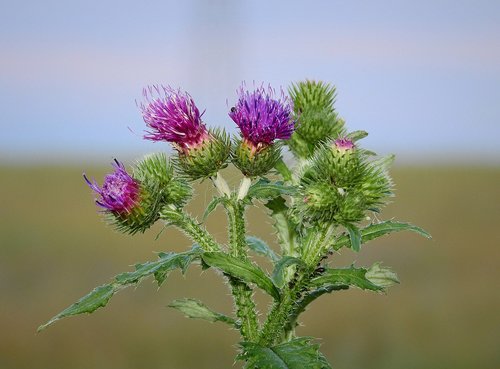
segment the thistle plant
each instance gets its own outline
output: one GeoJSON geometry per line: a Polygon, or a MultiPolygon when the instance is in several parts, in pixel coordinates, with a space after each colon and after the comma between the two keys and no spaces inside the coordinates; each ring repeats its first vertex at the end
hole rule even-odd
{"type": "Polygon", "coordinates": [[[292,85],[287,93],[262,85],[248,89],[244,83],[238,90],[235,104],[227,114],[241,132],[231,139],[223,130],[207,128],[193,99],[188,93],[169,87],[152,86],[145,89],[139,107],[146,125],[145,140],[170,142],[176,153],[170,158],[164,153],[151,154],[138,161],[129,171],[116,159],[113,172],[105,177],[102,185],[84,175],[84,179],[95,194],[95,202],[108,223],[125,233],[144,232],[157,222],[180,229],[191,242],[191,247],[180,253],[162,252],[156,260],[135,265],[135,270],[119,274],[58,314],[38,329],[43,329],[62,318],[92,312],[106,305],[115,293],[152,276],[160,287],[171,272],[178,269],[184,274],[191,265],[218,270],[222,279],[230,288],[234,303],[234,315],[228,316],[214,311],[196,299],[177,299],[168,305],[189,317],[227,324],[241,333],[241,339],[237,359],[242,360],[246,368],[324,369],[330,366],[312,337],[300,337],[295,334],[301,315],[316,298],[342,290],[357,288],[381,293],[399,281],[392,269],[377,263],[369,267],[349,266],[341,268],[331,266],[336,254],[347,248],[357,253],[365,243],[393,232],[408,230],[430,237],[424,230],[410,224],[392,220],[380,221],[372,213],[379,213],[391,197],[393,185],[387,170],[395,157],[379,157],[360,146],[359,141],[368,134],[363,131],[349,132],[334,108],[335,88],[323,82],[305,81],[292,85]],[[219,206],[224,208],[228,221],[228,243],[221,244],[205,228],[201,220],[183,210],[193,194],[192,183],[209,179],[216,189],[202,217],[203,221],[219,206]],[[273,223],[279,249],[270,247],[261,239],[246,233],[246,210],[252,204],[260,204],[273,223]],[[231,162],[242,174],[240,187],[231,189],[221,173],[231,162]],[[257,312],[253,294],[259,288],[273,299],[265,314],[257,312]],[[266,270],[254,261],[254,255],[264,256],[273,264],[272,270],[266,270]],[[286,147],[294,160],[282,160],[286,147]]]}

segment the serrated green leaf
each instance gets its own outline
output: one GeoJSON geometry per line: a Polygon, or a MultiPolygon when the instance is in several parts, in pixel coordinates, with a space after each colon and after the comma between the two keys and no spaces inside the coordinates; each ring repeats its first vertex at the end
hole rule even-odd
{"type": "Polygon", "coordinates": [[[284,162],[282,158],[281,158],[276,162],[275,167],[279,174],[280,173],[285,181],[291,181],[292,179],[292,173],[288,167],[284,162]]]}
{"type": "Polygon", "coordinates": [[[186,273],[188,268],[194,260],[199,258],[199,257],[202,252],[202,250],[196,243],[189,252],[181,253],[177,254],[173,253],[158,253],[160,259],[158,263],[163,265],[154,272],[154,277],[159,286],[161,286],[171,271],[178,268],[181,269],[182,274],[186,273]]]}
{"type": "Polygon", "coordinates": [[[265,206],[272,211],[270,214],[274,221],[273,225],[277,232],[280,247],[282,251],[282,255],[295,255],[295,247],[297,236],[296,230],[297,228],[291,221],[287,215],[288,211],[288,208],[286,204],[286,200],[282,197],[278,196],[266,203],[265,206]]]}
{"type": "Polygon", "coordinates": [[[274,198],[283,194],[290,194],[294,192],[294,187],[285,185],[281,182],[272,182],[265,178],[260,178],[257,182],[250,186],[247,196],[248,199],[258,199],[262,200],[274,198]]]}
{"type": "Polygon", "coordinates": [[[352,267],[348,269],[327,269],[323,275],[313,280],[311,286],[322,286],[311,291],[307,292],[301,300],[297,302],[289,318],[289,322],[286,328],[286,332],[293,329],[300,314],[304,312],[309,304],[324,294],[333,292],[334,291],[345,290],[352,286],[375,291],[382,291],[391,286],[399,282],[396,274],[388,268],[381,267],[380,263],[376,263],[367,270],[363,268],[356,268],[352,267]]]}
{"type": "Polygon", "coordinates": [[[352,266],[348,268],[339,269],[327,268],[322,275],[311,280],[311,286],[317,287],[319,288],[331,285],[332,286],[354,286],[365,290],[380,291],[384,289],[370,281],[366,276],[367,269],[363,268],[356,268],[352,266]]]}
{"type": "Polygon", "coordinates": [[[350,287],[347,285],[330,285],[318,288],[314,290],[307,292],[302,299],[297,302],[289,317],[287,326],[285,329],[285,336],[290,331],[295,328],[298,317],[305,311],[308,305],[318,298],[324,294],[333,292],[334,291],[346,290],[350,287]]]}
{"type": "Polygon", "coordinates": [[[368,132],[361,130],[356,130],[358,131],[354,131],[348,134],[347,134],[346,138],[347,138],[353,141],[357,141],[362,139],[368,136],[368,132]]]}
{"type": "Polygon", "coordinates": [[[269,246],[262,240],[256,237],[252,236],[246,236],[246,240],[248,247],[258,254],[265,256],[272,260],[274,262],[275,262],[280,259],[279,258],[269,246]]]}
{"type": "Polygon", "coordinates": [[[39,332],[62,318],[77,315],[84,313],[91,313],[97,309],[106,306],[112,296],[120,290],[129,286],[138,284],[142,279],[152,276],[153,274],[159,286],[163,283],[169,272],[174,269],[179,268],[185,271],[187,267],[191,262],[200,257],[202,250],[196,246],[191,250],[179,254],[171,253],[159,253],[159,260],[135,265],[135,271],[122,273],[115,276],[112,283],[103,285],[95,289],[75,303],[70,306],[38,328],[39,332]]]}
{"type": "Polygon", "coordinates": [[[389,268],[381,266],[381,263],[376,263],[366,271],[365,277],[371,282],[380,287],[387,288],[400,283],[396,273],[389,268]]]}
{"type": "Polygon", "coordinates": [[[352,250],[356,252],[359,252],[361,247],[361,243],[362,235],[360,229],[355,226],[351,224],[348,224],[345,226],[348,231],[352,250]]]}
{"type": "Polygon", "coordinates": [[[168,306],[178,310],[183,313],[186,317],[196,319],[201,319],[206,320],[212,322],[218,322],[218,321],[226,323],[232,326],[237,327],[236,321],[232,318],[220,313],[215,312],[210,309],[204,304],[199,300],[187,298],[173,300],[168,306]]]}
{"type": "Polygon", "coordinates": [[[246,361],[245,369],[331,369],[324,356],[319,351],[319,344],[311,344],[312,337],[302,337],[271,347],[264,347],[254,343],[245,342],[240,344],[245,352],[237,357],[246,361]]]}
{"type": "MultiPolygon", "coordinates": [[[[406,230],[415,232],[427,238],[431,238],[431,235],[421,228],[408,223],[391,221],[386,221],[379,223],[370,225],[360,230],[361,232],[361,244],[365,243],[369,241],[393,232],[406,231],[406,230]]],[[[336,240],[333,246],[334,249],[337,250],[343,247],[350,247],[350,238],[347,236],[342,236],[336,240]]]]}
{"type": "Polygon", "coordinates": [[[202,259],[209,265],[219,269],[233,277],[248,283],[253,283],[265,291],[275,299],[280,301],[280,293],[270,278],[266,275],[264,271],[257,266],[250,263],[220,252],[207,252],[202,255],[202,259]]]}
{"type": "Polygon", "coordinates": [[[203,215],[203,221],[205,221],[210,214],[212,212],[216,209],[218,205],[222,203],[224,200],[224,198],[220,197],[214,197],[207,206],[207,207],[203,215]]]}
{"type": "Polygon", "coordinates": [[[276,263],[273,272],[272,279],[274,283],[278,288],[282,288],[286,282],[285,278],[286,274],[286,270],[289,266],[294,265],[305,266],[304,262],[300,259],[295,257],[288,256],[284,256],[276,263]]]}
{"type": "Polygon", "coordinates": [[[114,278],[117,283],[121,285],[135,284],[139,282],[142,278],[154,275],[160,287],[161,285],[170,271],[178,268],[182,269],[183,273],[192,261],[200,256],[202,250],[198,247],[193,247],[193,249],[189,251],[181,253],[158,253],[159,260],[135,265],[135,272],[127,272],[119,274],[114,278]]]}
{"type": "Polygon", "coordinates": [[[42,325],[38,328],[38,333],[62,318],[87,313],[91,313],[101,307],[104,307],[119,288],[119,287],[114,284],[105,284],[96,288],[78,301],[55,316],[46,323],[42,325]]]}

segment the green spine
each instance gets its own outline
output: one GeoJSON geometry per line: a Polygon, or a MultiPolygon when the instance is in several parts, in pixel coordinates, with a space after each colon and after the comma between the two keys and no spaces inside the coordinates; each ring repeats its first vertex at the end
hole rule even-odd
{"type": "Polygon", "coordinates": [[[180,173],[182,173],[191,180],[195,180],[204,178],[208,178],[216,175],[218,171],[226,167],[231,151],[231,143],[227,134],[223,130],[209,131],[211,139],[207,141],[202,145],[191,149],[185,153],[180,151],[177,159],[175,165],[180,173]]]}

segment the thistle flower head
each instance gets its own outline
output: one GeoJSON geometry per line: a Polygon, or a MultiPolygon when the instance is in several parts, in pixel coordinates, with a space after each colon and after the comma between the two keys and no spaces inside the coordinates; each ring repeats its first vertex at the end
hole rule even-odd
{"type": "Polygon", "coordinates": [[[114,172],[110,174],[106,175],[102,187],[99,187],[95,181],[90,181],[84,173],[84,179],[92,190],[96,192],[100,197],[96,200],[96,204],[101,207],[112,212],[121,213],[129,212],[138,204],[140,191],[140,186],[138,182],[127,173],[122,163],[115,159],[113,164],[114,172]]]}
{"type": "Polygon", "coordinates": [[[275,139],[289,139],[294,131],[295,122],[291,116],[293,109],[291,100],[286,96],[282,90],[280,96],[276,97],[276,93],[271,87],[265,88],[261,86],[257,88],[252,92],[245,89],[244,83],[238,90],[239,98],[236,104],[229,113],[230,117],[238,126],[244,139],[249,143],[257,147],[271,145],[275,139]]]}
{"type": "Polygon", "coordinates": [[[140,104],[140,108],[145,122],[150,129],[143,138],[154,141],[167,141],[173,143],[179,151],[186,152],[201,145],[204,141],[210,138],[208,131],[201,119],[203,113],[200,113],[192,98],[188,93],[173,89],[169,86],[149,86],[143,90],[143,94],[145,101],[140,104]]]}
{"type": "Polygon", "coordinates": [[[355,146],[353,141],[347,138],[339,138],[334,141],[334,147],[341,153],[345,153],[345,152],[353,150],[355,146]]]}

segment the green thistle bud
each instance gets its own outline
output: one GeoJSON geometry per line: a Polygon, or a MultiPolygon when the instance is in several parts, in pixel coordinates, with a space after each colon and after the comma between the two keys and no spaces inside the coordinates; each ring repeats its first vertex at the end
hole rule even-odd
{"type": "Polygon", "coordinates": [[[264,175],[272,169],[281,156],[281,147],[280,143],[270,144],[272,145],[260,144],[256,146],[252,143],[244,139],[239,139],[235,141],[232,162],[245,176],[254,177],[264,175]]]}
{"type": "Polygon", "coordinates": [[[333,105],[335,101],[336,93],[335,87],[321,81],[317,82],[316,81],[306,80],[292,85],[289,90],[289,93],[294,103],[294,110],[298,112],[308,110],[308,109],[320,111],[325,109],[334,112],[333,105]]]}
{"type": "Polygon", "coordinates": [[[304,81],[297,84],[293,84],[289,90],[290,95],[294,103],[294,112],[298,120],[298,124],[295,132],[287,143],[292,151],[296,156],[306,158],[312,156],[316,148],[319,144],[333,138],[336,138],[345,134],[344,126],[344,122],[337,114],[334,109],[335,93],[335,87],[329,85],[322,82],[308,81],[304,81]]]}
{"type": "Polygon", "coordinates": [[[305,221],[344,224],[359,222],[364,219],[366,211],[370,210],[375,211],[383,204],[386,197],[391,195],[391,188],[392,184],[386,169],[388,163],[380,161],[370,162],[365,152],[356,148],[353,142],[348,139],[336,139],[333,144],[323,144],[317,151],[311,160],[303,167],[299,176],[299,190],[294,201],[294,212],[305,221]]]}
{"type": "Polygon", "coordinates": [[[185,174],[192,180],[211,177],[215,175],[220,170],[226,167],[231,151],[231,144],[228,136],[224,131],[214,130],[216,131],[209,130],[207,137],[200,145],[194,146],[186,150],[180,150],[175,163],[179,171],[185,174]]]}
{"type": "Polygon", "coordinates": [[[336,207],[340,200],[342,195],[343,195],[343,191],[332,191],[331,184],[324,182],[320,182],[318,183],[312,183],[311,185],[304,189],[305,197],[304,195],[303,201],[307,207],[311,209],[316,212],[323,212],[336,207]]]}
{"type": "Polygon", "coordinates": [[[171,204],[180,207],[184,206],[191,196],[192,189],[184,179],[175,177],[173,165],[169,161],[166,154],[162,153],[158,153],[145,156],[137,165],[134,170],[134,177],[138,179],[144,187],[148,188],[149,192],[157,194],[157,199],[163,206],[171,204]]]}

